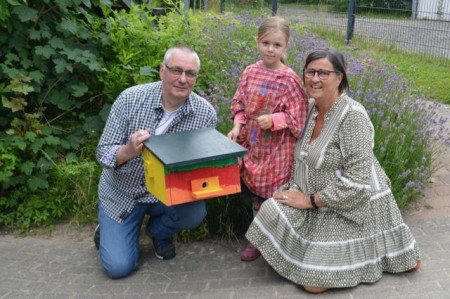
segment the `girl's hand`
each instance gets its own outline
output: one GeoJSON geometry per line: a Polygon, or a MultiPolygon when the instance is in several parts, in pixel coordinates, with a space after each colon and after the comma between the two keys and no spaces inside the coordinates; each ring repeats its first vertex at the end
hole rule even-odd
{"type": "Polygon", "coordinates": [[[241,128],[242,125],[238,124],[235,124],[233,128],[227,135],[227,137],[235,142],[236,142],[240,132],[241,128]]]}
{"type": "Polygon", "coordinates": [[[256,120],[261,129],[267,130],[268,129],[272,128],[273,124],[273,122],[271,114],[267,114],[265,115],[261,115],[256,118],[256,120]]]}

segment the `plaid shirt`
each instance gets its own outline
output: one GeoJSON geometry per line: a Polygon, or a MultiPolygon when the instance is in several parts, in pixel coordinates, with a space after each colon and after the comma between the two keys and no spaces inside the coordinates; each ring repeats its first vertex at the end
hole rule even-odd
{"type": "Polygon", "coordinates": [[[300,138],[304,129],[307,113],[308,104],[307,97],[299,78],[292,69],[287,66],[280,70],[273,70],[264,68],[261,60],[255,64],[248,66],[241,76],[237,91],[234,96],[231,108],[233,115],[244,110],[245,120],[238,141],[249,150],[242,160],[241,177],[252,192],[264,198],[268,198],[272,196],[275,190],[290,180],[294,157],[294,150],[296,138],[300,138]],[[265,114],[279,114],[283,113],[286,124],[267,130],[262,130],[255,120],[259,116],[265,114]]]}
{"type": "MultiPolygon", "coordinates": [[[[119,166],[116,165],[116,154],[121,145],[126,144],[130,136],[135,132],[141,129],[150,129],[150,135],[154,135],[157,126],[164,114],[162,107],[162,81],[153,83],[138,85],[127,89],[118,96],[112,107],[97,148],[97,160],[104,168],[100,179],[98,192],[100,203],[109,217],[120,223],[130,214],[137,202],[155,203],[157,199],[147,191],[145,182],[143,161],[141,156],[136,157],[119,166]]],[[[203,98],[192,92],[186,102],[178,112],[169,127],[167,133],[191,130],[209,127],[215,127],[217,120],[216,112],[212,105],[203,98]]]]}

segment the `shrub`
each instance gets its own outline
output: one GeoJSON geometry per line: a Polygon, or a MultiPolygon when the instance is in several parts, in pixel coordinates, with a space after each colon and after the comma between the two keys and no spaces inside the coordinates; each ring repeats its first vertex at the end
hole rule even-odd
{"type": "Polygon", "coordinates": [[[0,106],[0,154],[2,158],[0,162],[0,223],[9,225],[18,222],[24,227],[34,223],[43,223],[50,219],[64,214],[64,209],[58,203],[59,198],[40,197],[50,187],[51,170],[63,159],[74,156],[90,130],[101,123],[87,122],[89,116],[97,112],[100,85],[94,78],[101,69],[102,61],[92,41],[92,37],[86,24],[86,15],[93,13],[95,6],[89,1],[69,0],[65,1],[3,1],[1,5],[0,24],[3,28],[0,32],[0,41],[2,52],[0,60],[0,93],[2,106],[0,106]]]}

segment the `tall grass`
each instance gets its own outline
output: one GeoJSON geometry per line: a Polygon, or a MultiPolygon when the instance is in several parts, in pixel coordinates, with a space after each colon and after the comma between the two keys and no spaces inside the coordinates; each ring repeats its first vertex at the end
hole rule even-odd
{"type": "Polygon", "coordinates": [[[450,94],[448,91],[448,87],[450,80],[450,63],[440,63],[435,59],[423,57],[423,55],[403,51],[398,49],[394,46],[374,41],[369,41],[355,37],[348,47],[344,42],[346,36],[331,28],[324,28],[318,26],[310,28],[312,33],[321,37],[330,45],[339,49],[351,51],[357,55],[363,53],[368,54],[374,58],[383,59],[395,69],[397,74],[401,75],[408,83],[410,90],[424,95],[425,99],[445,104],[450,105],[450,94]]]}

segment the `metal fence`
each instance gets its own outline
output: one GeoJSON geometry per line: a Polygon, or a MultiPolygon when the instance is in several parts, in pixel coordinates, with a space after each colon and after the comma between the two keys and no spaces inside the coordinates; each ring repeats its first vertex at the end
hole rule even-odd
{"type": "MultiPolygon", "coordinates": [[[[364,4],[372,1],[357,1],[353,11],[349,13],[348,8],[335,10],[329,5],[317,5],[311,6],[311,0],[297,0],[296,3],[286,4],[278,4],[276,13],[290,19],[314,26],[319,26],[336,31],[354,40],[362,39],[374,44],[381,44],[388,45],[407,52],[416,53],[420,57],[433,58],[437,63],[450,64],[450,0],[419,0],[401,1],[401,7],[377,7],[364,4]],[[355,20],[351,19],[352,14],[355,20]],[[351,27],[353,21],[354,27],[351,27]]],[[[377,1],[377,3],[391,3],[395,1],[377,1]]]]}

